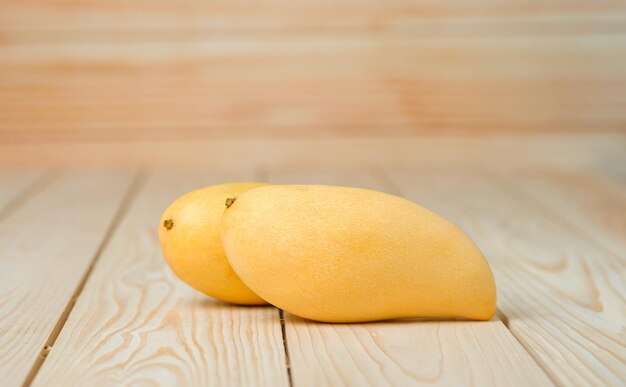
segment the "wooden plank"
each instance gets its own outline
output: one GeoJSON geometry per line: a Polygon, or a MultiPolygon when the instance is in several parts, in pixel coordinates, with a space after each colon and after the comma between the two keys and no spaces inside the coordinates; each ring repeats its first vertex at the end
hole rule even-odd
{"type": "Polygon", "coordinates": [[[388,385],[406,386],[421,385],[439,385],[452,386],[467,385],[490,386],[546,386],[552,384],[545,374],[499,320],[484,322],[450,322],[406,320],[360,324],[321,324],[287,315],[286,327],[292,377],[296,386],[343,385],[375,386],[388,385]]]}
{"type": "Polygon", "coordinates": [[[103,252],[60,336],[34,382],[34,386],[62,385],[129,384],[153,384],[163,386],[201,385],[206,386],[249,385],[288,386],[287,371],[278,310],[272,307],[240,307],[216,301],[193,290],[176,278],[167,266],[161,254],[156,231],[161,213],[173,199],[189,190],[224,181],[251,180],[252,174],[207,168],[200,171],[185,170],[154,173],[141,190],[125,218],[115,226],[115,233],[103,252]]]}
{"type": "MultiPolygon", "coordinates": [[[[215,34],[255,33],[268,35],[279,33],[291,34],[307,32],[324,33],[338,33],[355,31],[373,33],[402,32],[405,24],[414,25],[431,21],[444,21],[455,22],[467,20],[490,21],[514,21],[518,19],[555,19],[567,22],[576,17],[594,20],[599,16],[623,15],[626,9],[620,1],[599,0],[592,3],[579,0],[565,2],[555,1],[529,4],[512,1],[483,0],[460,4],[453,1],[391,1],[380,3],[366,0],[301,2],[269,1],[257,4],[246,1],[217,1],[205,2],[160,0],[148,2],[140,0],[124,1],[77,1],[70,3],[60,0],[47,1],[33,0],[20,2],[0,1],[0,25],[6,30],[55,32],[60,31],[123,31],[130,32],[150,30],[173,31],[184,29],[207,30],[215,34]]],[[[532,27],[526,26],[525,33],[532,33],[532,27]]],[[[478,29],[467,29],[471,34],[478,29]]]]}
{"type": "Polygon", "coordinates": [[[191,20],[176,22],[169,26],[153,26],[137,27],[145,21],[145,17],[139,16],[129,21],[130,25],[122,25],[116,20],[105,26],[95,29],[95,25],[73,25],[69,19],[64,26],[50,25],[51,20],[46,20],[36,28],[20,26],[10,27],[0,26],[0,35],[5,43],[24,45],[54,45],[68,43],[104,44],[119,43],[141,43],[150,44],[156,42],[183,43],[208,39],[230,39],[234,37],[251,37],[270,40],[285,36],[300,37],[322,37],[329,38],[360,36],[371,36],[404,39],[418,37],[422,39],[459,38],[489,39],[496,38],[515,39],[521,37],[529,37],[540,39],[546,37],[578,37],[618,35],[625,32],[626,11],[621,13],[578,16],[564,15],[505,17],[454,17],[442,20],[435,18],[422,19],[409,15],[403,15],[386,22],[374,15],[344,23],[339,22],[314,21],[310,24],[298,23],[297,19],[272,21],[268,20],[253,22],[223,23],[223,20],[205,23],[208,19],[197,22],[191,20]]]}
{"type": "Polygon", "coordinates": [[[26,194],[36,181],[42,178],[45,172],[40,169],[24,169],[20,170],[12,169],[0,169],[0,218],[1,218],[6,206],[12,205],[16,200],[20,200],[20,196],[26,194]]]}
{"type": "Polygon", "coordinates": [[[0,138],[6,141],[113,140],[143,139],[224,138],[259,136],[259,129],[274,136],[343,135],[391,133],[397,136],[425,133],[500,132],[575,131],[588,130],[623,131],[626,115],[621,105],[626,79],[626,67],[622,65],[626,52],[626,34],[580,38],[561,37],[500,39],[445,38],[437,39],[395,39],[361,36],[334,39],[285,37],[268,40],[249,38],[174,42],[93,44],[63,43],[56,45],[1,45],[0,55],[0,138]]]}
{"type": "Polygon", "coordinates": [[[510,184],[525,192],[537,202],[537,207],[543,207],[546,214],[550,214],[556,219],[562,218],[568,221],[566,227],[574,228],[587,235],[599,244],[611,250],[617,255],[623,254],[626,249],[626,197],[620,190],[618,186],[592,172],[567,172],[555,170],[535,170],[533,171],[519,171],[511,173],[502,174],[501,178],[510,184]]]}
{"type": "MultiPolygon", "coordinates": [[[[291,372],[294,384],[298,386],[334,385],[447,385],[451,386],[466,385],[494,386],[505,385],[552,385],[551,381],[498,319],[487,322],[447,321],[421,321],[407,320],[358,324],[326,324],[309,321],[287,314],[285,325],[291,372]]],[[[381,190],[390,189],[362,168],[336,166],[331,170],[314,167],[308,166],[274,168],[269,170],[270,181],[278,183],[328,184],[356,186],[381,190]]]]}
{"type": "Polygon", "coordinates": [[[22,166],[66,166],[79,165],[102,166],[123,166],[146,165],[162,167],[210,165],[215,168],[227,168],[233,164],[233,154],[243,154],[247,157],[237,157],[236,163],[243,168],[254,168],[260,164],[269,166],[284,164],[287,160],[294,165],[308,166],[313,161],[325,165],[365,165],[375,160],[391,168],[400,168],[411,163],[427,163],[434,166],[453,165],[497,166],[511,169],[553,167],[572,171],[614,165],[622,159],[623,147],[626,136],[591,134],[567,135],[520,135],[407,137],[315,138],[315,134],[310,134],[311,138],[260,139],[258,132],[255,137],[237,140],[201,140],[171,141],[87,142],[55,142],[44,144],[33,142],[0,144],[0,164],[22,166]]]}
{"type": "Polygon", "coordinates": [[[125,171],[82,171],[78,172],[65,172],[44,189],[6,217],[0,223],[0,378],[3,384],[11,386],[25,383],[32,369],[40,362],[40,353],[54,340],[73,301],[74,296],[106,236],[108,228],[113,220],[133,177],[133,173],[125,171]]]}
{"type": "Polygon", "coordinates": [[[510,330],[558,384],[622,385],[626,379],[626,354],[623,330],[626,320],[624,277],[626,262],[623,255],[618,255],[593,241],[588,231],[570,223],[555,210],[558,206],[550,203],[550,212],[515,187],[491,175],[472,170],[450,172],[417,169],[388,171],[400,193],[436,211],[454,221],[474,239],[487,256],[494,270],[499,293],[499,306],[510,330]]]}
{"type": "Polygon", "coordinates": [[[620,102],[625,99],[626,7],[623,2],[607,0],[528,3],[513,1],[480,0],[465,4],[433,0],[376,2],[366,0],[306,2],[271,1],[256,5],[248,1],[100,1],[29,0],[25,1],[0,1],[0,141],[93,141],[204,138],[242,138],[264,134],[276,137],[380,135],[451,134],[468,133],[596,131],[623,132],[626,116],[620,102]]]}

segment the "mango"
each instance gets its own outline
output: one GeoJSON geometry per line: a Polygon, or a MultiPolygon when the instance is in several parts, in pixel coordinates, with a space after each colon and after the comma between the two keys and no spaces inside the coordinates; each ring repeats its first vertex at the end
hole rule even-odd
{"type": "Polygon", "coordinates": [[[496,306],[496,289],[493,275],[487,262],[475,244],[457,227],[438,215],[410,201],[393,195],[365,189],[316,185],[267,185],[239,195],[222,217],[221,241],[231,266],[247,286],[268,302],[300,317],[325,322],[361,322],[401,318],[445,318],[487,320],[493,317],[496,306]]]}
{"type": "Polygon", "coordinates": [[[196,190],[179,197],[166,209],[161,218],[159,226],[159,238],[164,257],[175,274],[183,281],[195,289],[209,296],[232,303],[241,304],[267,304],[264,300],[258,296],[243,283],[231,267],[225,255],[220,238],[220,225],[222,216],[226,208],[225,203],[228,199],[232,200],[248,190],[265,185],[267,183],[232,183],[212,186],[196,190]]]}

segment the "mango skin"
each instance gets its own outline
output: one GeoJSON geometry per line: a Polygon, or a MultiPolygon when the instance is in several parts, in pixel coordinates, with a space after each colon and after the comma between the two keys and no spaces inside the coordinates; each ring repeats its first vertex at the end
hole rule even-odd
{"type": "Polygon", "coordinates": [[[392,195],[365,189],[316,185],[270,185],[246,192],[225,212],[222,221],[222,244],[233,269],[254,292],[272,304],[300,317],[325,322],[360,322],[402,318],[453,318],[483,320],[491,320],[496,308],[496,289],[493,275],[487,262],[475,244],[458,228],[438,215],[408,200],[392,195]]]}
{"type": "Polygon", "coordinates": [[[220,226],[222,215],[226,209],[225,202],[227,198],[236,197],[249,190],[267,184],[255,182],[251,183],[233,183],[211,186],[190,192],[176,199],[164,212],[159,223],[159,237],[164,257],[175,274],[183,281],[195,289],[207,295],[230,303],[255,305],[267,303],[243,283],[231,267],[224,253],[220,238],[220,226]]]}

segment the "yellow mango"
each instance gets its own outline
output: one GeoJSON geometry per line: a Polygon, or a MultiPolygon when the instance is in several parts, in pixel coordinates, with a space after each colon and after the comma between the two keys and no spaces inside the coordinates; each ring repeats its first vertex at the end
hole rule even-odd
{"type": "Polygon", "coordinates": [[[487,320],[493,316],[496,306],[496,286],[489,265],[475,244],[458,228],[438,215],[408,200],[392,195],[365,189],[316,185],[268,185],[243,193],[225,212],[222,221],[222,243],[229,261],[237,274],[255,293],[272,304],[298,316],[323,322],[360,322],[400,318],[451,318],[487,320]]]}
{"type": "Polygon", "coordinates": [[[195,289],[207,295],[229,302],[239,304],[265,304],[266,302],[243,284],[228,262],[221,244],[220,235],[220,222],[226,208],[225,203],[228,198],[234,198],[251,189],[265,185],[267,183],[230,183],[203,188],[188,193],[178,198],[166,209],[161,218],[159,226],[159,237],[164,257],[175,274],[183,281],[195,289]]]}

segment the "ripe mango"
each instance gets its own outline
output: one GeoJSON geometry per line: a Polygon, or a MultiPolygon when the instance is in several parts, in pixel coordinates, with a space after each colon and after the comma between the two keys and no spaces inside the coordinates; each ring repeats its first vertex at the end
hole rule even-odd
{"type": "Polygon", "coordinates": [[[392,195],[365,189],[316,185],[268,185],[244,193],[223,213],[221,234],[223,247],[234,270],[248,287],[265,300],[297,316],[325,322],[360,322],[400,318],[453,318],[487,320],[493,316],[496,306],[496,286],[489,265],[475,244],[458,228],[438,215],[408,200],[392,195]]]}
{"type": "Polygon", "coordinates": [[[234,198],[251,189],[265,185],[267,183],[230,183],[203,188],[188,193],[175,200],[165,211],[161,218],[159,226],[159,237],[164,257],[175,274],[182,280],[195,289],[210,296],[229,302],[239,304],[265,304],[266,302],[258,296],[243,283],[232,269],[224,253],[220,238],[220,222],[225,209],[225,200],[234,198]]]}

